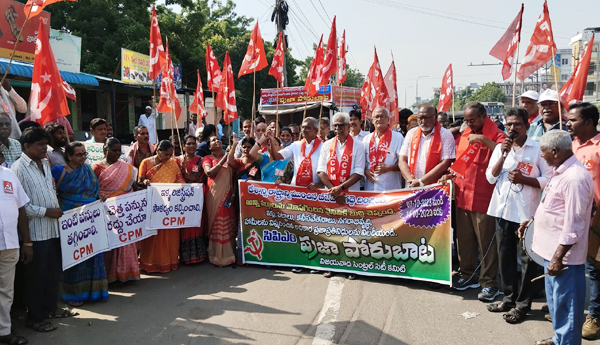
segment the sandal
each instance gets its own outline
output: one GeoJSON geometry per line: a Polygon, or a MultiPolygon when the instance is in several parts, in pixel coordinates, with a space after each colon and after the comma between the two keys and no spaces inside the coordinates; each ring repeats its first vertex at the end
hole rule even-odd
{"type": "Polygon", "coordinates": [[[501,302],[499,303],[495,303],[489,304],[487,305],[487,309],[488,311],[497,313],[498,312],[507,312],[511,309],[515,307],[509,303],[505,302],[501,302]]]}
{"type": "Polygon", "coordinates": [[[21,345],[28,344],[28,340],[24,337],[17,334],[13,332],[5,336],[0,336],[0,343],[2,344],[17,345],[21,345]]]}
{"type": "Polygon", "coordinates": [[[520,323],[526,319],[527,313],[523,311],[516,308],[512,308],[508,313],[503,314],[503,317],[506,322],[512,324],[516,324],[520,323]]]}
{"type": "Polygon", "coordinates": [[[47,313],[47,319],[65,318],[72,317],[80,315],[79,313],[75,311],[71,311],[71,310],[67,308],[62,308],[64,309],[57,309],[56,311],[47,313]]]}
{"type": "Polygon", "coordinates": [[[43,321],[38,323],[34,323],[33,321],[29,320],[27,320],[26,325],[28,327],[35,330],[35,331],[43,333],[45,332],[49,332],[53,331],[57,329],[57,326],[46,320],[43,321]]]}
{"type": "Polygon", "coordinates": [[[329,271],[324,273],[323,272],[323,277],[327,278],[331,278],[333,275],[333,273],[329,271]]]}
{"type": "Polygon", "coordinates": [[[80,301],[69,301],[71,302],[67,302],[67,306],[68,305],[72,307],[79,307],[83,306],[84,302],[80,301]]]}

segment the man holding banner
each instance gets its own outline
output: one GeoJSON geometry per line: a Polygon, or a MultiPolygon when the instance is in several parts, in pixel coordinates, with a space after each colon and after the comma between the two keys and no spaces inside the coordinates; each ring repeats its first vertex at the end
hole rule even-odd
{"type": "MultiPolygon", "coordinates": [[[[457,216],[457,245],[460,269],[460,278],[454,283],[454,288],[460,291],[472,288],[484,287],[477,298],[483,301],[493,301],[499,294],[497,286],[498,260],[497,248],[494,242],[495,225],[495,219],[486,214],[494,188],[487,180],[485,174],[492,153],[496,146],[504,141],[506,136],[487,115],[485,107],[480,102],[470,102],[464,107],[464,120],[468,127],[463,133],[458,144],[457,153],[458,159],[451,167],[452,175],[455,175],[457,216]],[[479,282],[476,277],[477,269],[477,252],[481,253],[479,282]]],[[[441,178],[446,181],[448,175],[441,178]]]]}
{"type": "Polygon", "coordinates": [[[446,173],[455,157],[455,142],[452,133],[441,125],[437,120],[436,109],[432,104],[424,103],[419,106],[417,115],[418,127],[411,129],[407,134],[400,152],[400,158],[398,164],[399,168],[407,182],[407,187],[413,188],[430,184],[436,183],[442,175],[446,173]]]}

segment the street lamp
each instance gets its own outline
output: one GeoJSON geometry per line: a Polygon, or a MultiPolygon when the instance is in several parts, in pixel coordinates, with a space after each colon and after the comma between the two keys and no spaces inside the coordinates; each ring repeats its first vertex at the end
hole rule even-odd
{"type": "Polygon", "coordinates": [[[418,82],[420,78],[426,78],[429,76],[420,76],[416,78],[416,94],[415,99],[416,97],[416,101],[417,107],[419,103],[418,92],[418,82]]]}
{"type": "Polygon", "coordinates": [[[405,88],[404,93],[405,95],[404,100],[405,102],[404,101],[405,108],[408,108],[407,103],[407,90],[412,87],[414,86],[407,86],[409,87],[405,88]]]}

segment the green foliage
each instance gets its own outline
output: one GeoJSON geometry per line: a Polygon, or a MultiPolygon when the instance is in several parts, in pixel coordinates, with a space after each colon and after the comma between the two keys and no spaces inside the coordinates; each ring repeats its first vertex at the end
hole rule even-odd
{"type": "Polygon", "coordinates": [[[506,95],[498,84],[494,82],[490,82],[492,83],[487,83],[481,87],[476,91],[471,96],[467,98],[468,102],[474,101],[483,102],[506,102],[506,95]]]}

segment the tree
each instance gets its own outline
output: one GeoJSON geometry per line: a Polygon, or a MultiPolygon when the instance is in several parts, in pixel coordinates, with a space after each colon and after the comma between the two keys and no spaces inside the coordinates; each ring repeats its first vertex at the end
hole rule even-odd
{"type": "Polygon", "coordinates": [[[494,82],[490,82],[492,83],[487,83],[477,90],[472,96],[468,97],[469,102],[473,101],[484,102],[506,102],[506,95],[499,85],[494,82]]]}

